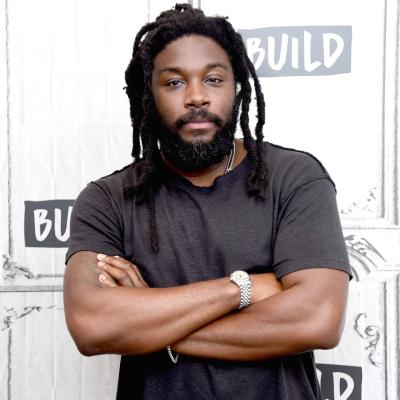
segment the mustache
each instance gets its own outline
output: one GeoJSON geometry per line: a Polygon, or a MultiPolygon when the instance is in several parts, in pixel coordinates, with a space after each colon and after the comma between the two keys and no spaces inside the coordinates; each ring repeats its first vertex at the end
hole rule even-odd
{"type": "Polygon", "coordinates": [[[224,124],[223,120],[216,115],[210,112],[205,109],[190,109],[190,111],[186,114],[175,121],[174,126],[175,129],[179,129],[186,124],[194,121],[198,119],[201,119],[205,121],[214,123],[217,127],[221,128],[224,124]]]}

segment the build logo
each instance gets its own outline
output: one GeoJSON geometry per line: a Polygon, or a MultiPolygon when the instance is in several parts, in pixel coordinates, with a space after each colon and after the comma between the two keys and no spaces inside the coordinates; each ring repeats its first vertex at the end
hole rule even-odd
{"type": "Polygon", "coordinates": [[[67,247],[70,231],[70,219],[74,200],[48,200],[44,201],[25,201],[25,216],[24,220],[25,242],[25,247],[50,247],[52,248],[67,247]]]}
{"type": "Polygon", "coordinates": [[[316,364],[317,374],[323,395],[323,400],[361,400],[362,384],[362,368],[355,366],[336,365],[326,364],[316,364]]]}
{"type": "Polygon", "coordinates": [[[351,58],[352,30],[351,26],[311,26],[291,27],[277,27],[239,30],[246,46],[248,55],[260,77],[297,76],[322,75],[331,75],[347,73],[351,73],[351,58]]]}

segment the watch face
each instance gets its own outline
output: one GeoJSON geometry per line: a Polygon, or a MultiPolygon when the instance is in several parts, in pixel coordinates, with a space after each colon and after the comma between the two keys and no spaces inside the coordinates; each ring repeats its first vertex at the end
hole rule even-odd
{"type": "Polygon", "coordinates": [[[241,280],[245,280],[249,278],[249,275],[244,271],[236,271],[232,273],[232,278],[235,279],[241,280]]]}

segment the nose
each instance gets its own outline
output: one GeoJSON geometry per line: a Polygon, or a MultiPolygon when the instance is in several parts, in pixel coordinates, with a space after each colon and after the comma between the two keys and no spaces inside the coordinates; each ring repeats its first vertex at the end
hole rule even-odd
{"type": "Polygon", "coordinates": [[[208,93],[206,88],[202,82],[194,81],[196,82],[190,82],[187,86],[185,100],[185,107],[190,108],[192,107],[199,108],[208,106],[210,102],[208,93]]]}

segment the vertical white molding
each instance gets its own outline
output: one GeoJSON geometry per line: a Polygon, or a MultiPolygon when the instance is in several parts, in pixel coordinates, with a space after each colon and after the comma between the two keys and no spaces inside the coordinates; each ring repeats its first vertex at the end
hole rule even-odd
{"type": "Polygon", "coordinates": [[[348,229],[394,229],[400,229],[400,225],[399,152],[398,130],[399,74],[399,37],[400,11],[399,0],[382,0],[382,6],[384,10],[382,46],[382,113],[381,129],[380,168],[378,189],[381,195],[381,201],[378,205],[378,212],[376,217],[363,218],[363,217],[342,216],[343,228],[348,229]]]}
{"type": "Polygon", "coordinates": [[[398,275],[387,281],[386,286],[386,297],[385,301],[386,307],[385,311],[386,333],[386,341],[385,345],[386,355],[386,378],[385,380],[387,400],[396,400],[400,399],[400,392],[399,371],[400,365],[399,361],[400,351],[399,345],[400,335],[399,331],[400,327],[399,312],[399,283],[400,275],[398,275]]]}
{"type": "Polygon", "coordinates": [[[386,11],[385,54],[385,63],[384,80],[385,84],[384,99],[384,104],[385,108],[383,112],[384,116],[384,165],[383,175],[384,191],[383,217],[395,225],[399,225],[399,184],[398,161],[399,154],[398,131],[398,123],[399,81],[399,44],[400,4],[399,0],[386,0],[386,11]]]}
{"type": "Polygon", "coordinates": [[[9,81],[9,29],[8,0],[0,0],[0,93],[0,169],[0,183],[2,188],[0,196],[0,204],[2,205],[0,211],[0,225],[2,229],[0,241],[0,266],[3,261],[2,255],[12,253],[12,245],[10,235],[10,209],[11,205],[10,198],[10,164],[9,160],[10,146],[10,109],[9,100],[10,96],[9,81]]]}

